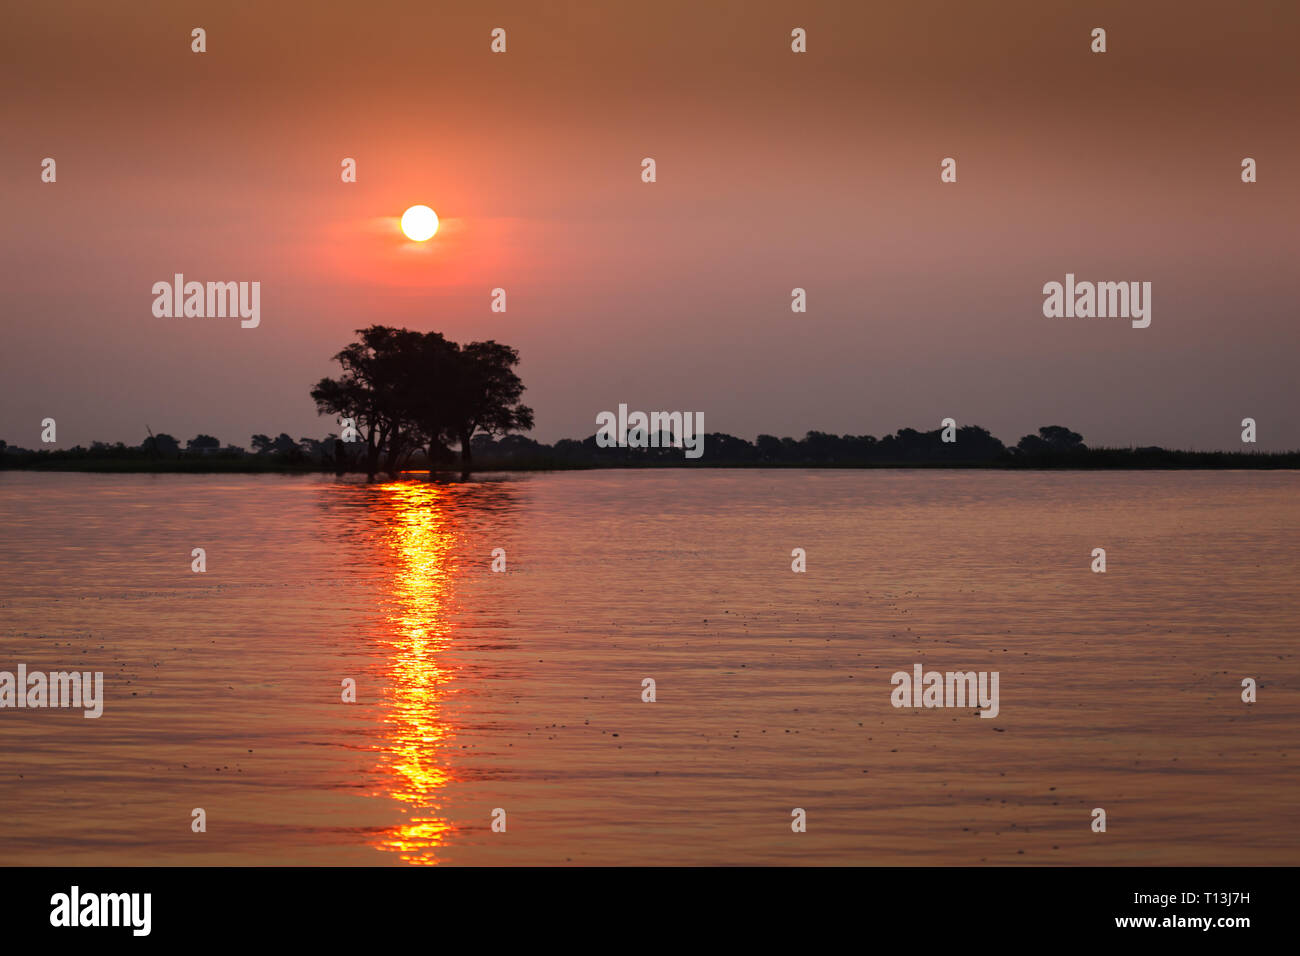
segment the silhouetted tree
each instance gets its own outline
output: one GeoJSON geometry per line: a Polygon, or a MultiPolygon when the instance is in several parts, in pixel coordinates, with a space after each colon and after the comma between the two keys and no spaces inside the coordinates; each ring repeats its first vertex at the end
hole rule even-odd
{"type": "MultiPolygon", "coordinates": [[[[473,459],[473,439],[476,434],[499,435],[533,428],[533,411],[519,402],[525,387],[514,370],[520,359],[517,350],[493,341],[475,342],[461,347],[431,332],[423,345],[416,417],[422,432],[433,446],[445,440],[459,443],[463,471],[469,472],[473,459]]],[[[431,461],[437,449],[430,447],[431,461]]]]}
{"type": "Polygon", "coordinates": [[[366,472],[372,480],[380,467],[395,476],[415,448],[426,445],[431,467],[445,457],[447,442],[459,443],[463,468],[468,471],[473,459],[473,439],[476,434],[500,435],[533,427],[533,412],[519,402],[524,387],[514,370],[520,359],[516,350],[492,341],[471,343],[462,347],[436,332],[424,333],[381,326],[358,330],[358,340],[335,356],[344,373],[337,379],[323,378],[311,392],[319,413],[353,418],[366,448],[366,472]]]}
{"type": "MultiPolygon", "coordinates": [[[[739,462],[753,462],[756,458],[755,447],[743,439],[723,433],[707,433],[704,437],[704,447],[708,449],[709,456],[723,460],[739,462]]],[[[679,455],[683,453],[673,450],[679,455]]]]}
{"type": "Polygon", "coordinates": [[[421,333],[377,325],[357,331],[358,341],[348,346],[335,356],[344,373],[337,379],[323,378],[311,392],[319,413],[353,419],[366,448],[366,470],[372,481],[379,470],[381,454],[386,453],[386,469],[393,474],[399,466],[402,454],[412,446],[415,430],[410,408],[402,399],[408,395],[413,363],[420,351],[421,333]]]}
{"type": "Polygon", "coordinates": [[[779,461],[783,449],[781,439],[771,435],[761,434],[756,438],[755,449],[760,459],[766,461],[779,461]]]}
{"type": "Polygon", "coordinates": [[[1037,435],[1027,435],[1021,438],[1016,447],[1020,454],[1042,454],[1052,452],[1081,452],[1087,450],[1081,435],[1062,426],[1040,426],[1037,435]]]}
{"type": "Polygon", "coordinates": [[[251,436],[251,443],[254,453],[260,455],[274,454],[292,458],[297,457],[295,453],[300,451],[299,446],[287,433],[282,433],[274,440],[263,434],[259,434],[251,436]]]}
{"type": "Polygon", "coordinates": [[[942,446],[948,449],[950,457],[958,460],[979,461],[989,461],[1005,454],[1006,450],[1005,445],[985,428],[978,426],[962,426],[957,429],[955,443],[942,446]]]}
{"type": "Polygon", "coordinates": [[[199,434],[187,442],[186,450],[191,453],[204,454],[218,450],[220,447],[220,442],[217,438],[207,435],[199,434]]]}
{"type": "Polygon", "coordinates": [[[396,398],[402,408],[412,443],[425,446],[431,470],[437,463],[445,463],[450,457],[445,444],[454,431],[455,390],[460,387],[459,376],[460,347],[439,333],[429,332],[410,344],[411,348],[398,369],[399,381],[395,384],[396,398]]]}
{"type": "Polygon", "coordinates": [[[146,452],[163,457],[175,457],[180,451],[179,441],[168,433],[159,433],[158,435],[150,436],[143,441],[140,447],[146,452]]]}

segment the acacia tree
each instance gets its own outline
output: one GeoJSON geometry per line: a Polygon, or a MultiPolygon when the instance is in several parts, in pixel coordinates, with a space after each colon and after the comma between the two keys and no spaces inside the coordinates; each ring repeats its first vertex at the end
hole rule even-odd
{"type": "Polygon", "coordinates": [[[377,325],[357,331],[358,339],[335,356],[344,373],[337,379],[323,378],[311,392],[319,414],[333,414],[353,419],[359,435],[366,444],[366,473],[372,481],[379,470],[381,453],[385,455],[384,469],[394,475],[400,466],[402,457],[412,447],[415,427],[401,398],[413,354],[417,353],[421,333],[377,325]]]}
{"type": "Polygon", "coordinates": [[[476,433],[499,435],[531,429],[534,423],[533,410],[520,402],[524,387],[514,369],[520,361],[517,350],[490,340],[471,343],[460,349],[452,368],[449,397],[442,411],[445,432],[459,443],[463,471],[468,472],[472,465],[472,439],[476,433]]]}
{"type": "Polygon", "coordinates": [[[459,442],[463,470],[468,472],[472,463],[471,441],[476,433],[500,435],[533,427],[533,411],[519,402],[525,388],[513,368],[519,363],[518,351],[493,341],[471,343],[463,348],[436,332],[424,333],[381,326],[358,330],[358,340],[334,356],[344,371],[338,379],[323,378],[311,392],[319,413],[353,418],[367,448],[366,471],[373,481],[383,459],[384,470],[395,475],[415,447],[427,446],[431,465],[445,452],[447,442],[459,442]]]}
{"type": "Polygon", "coordinates": [[[397,400],[404,411],[412,441],[426,448],[431,470],[435,462],[443,459],[447,453],[446,442],[451,432],[450,412],[454,404],[461,350],[458,344],[435,332],[423,334],[413,345],[401,367],[401,379],[397,386],[397,400]]]}

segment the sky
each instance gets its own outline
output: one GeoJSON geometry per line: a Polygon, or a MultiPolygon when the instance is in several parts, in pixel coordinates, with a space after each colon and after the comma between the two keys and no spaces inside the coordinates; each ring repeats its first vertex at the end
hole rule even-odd
{"type": "Polygon", "coordinates": [[[518,348],[537,440],[590,436],[603,409],[702,411],[707,431],[800,436],[809,430],[878,435],[954,420],[984,426],[1009,443],[1047,423],[1070,426],[1091,444],[1240,449],[1241,419],[1257,420],[1260,450],[1297,449],[1297,250],[1300,246],[1300,65],[1294,51],[1300,6],[1292,2],[772,2],[322,3],[135,1],[11,5],[0,35],[0,207],[4,212],[0,440],[38,448],[42,418],[56,418],[60,448],[95,440],[140,443],[148,427],[184,440],[200,432],[246,447],[253,433],[322,437],[337,425],[317,415],[308,394],[358,328],[377,323],[440,332],[457,341],[494,339],[518,348]],[[193,281],[260,281],[262,322],[154,316],[152,286],[178,273],[193,281]],[[1044,283],[1081,280],[1152,282],[1151,323],[1043,316],[1044,283]],[[420,202],[436,209],[443,227],[429,243],[410,243],[396,227],[403,209],[420,202]],[[957,159],[957,183],[940,182],[942,158],[957,159]],[[1107,53],[1091,53],[1093,27],[1107,30],[1107,53]],[[1257,160],[1258,182],[1241,182],[1242,158],[1257,160]],[[357,183],[340,181],[343,158],[356,158],[357,183]],[[807,53],[791,52],[793,28],[807,30],[807,53]],[[793,288],[807,290],[807,313],[791,312],[793,288]],[[191,52],[192,28],[206,29],[207,52],[191,52]],[[506,289],[507,312],[491,312],[492,289],[506,289]],[[57,182],[41,182],[43,158],[56,159],[57,182]],[[657,182],[642,182],[642,158],[655,158],[657,182]],[[495,27],[506,29],[506,53],[490,52],[495,27]]]}

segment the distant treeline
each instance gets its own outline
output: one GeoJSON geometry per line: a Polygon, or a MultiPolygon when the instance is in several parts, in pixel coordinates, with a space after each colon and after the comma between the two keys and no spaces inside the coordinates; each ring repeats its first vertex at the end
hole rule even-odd
{"type": "Polygon", "coordinates": [[[252,435],[250,452],[201,433],[182,445],[169,434],[150,434],[139,446],[95,442],[88,448],[31,451],[0,444],[0,467],[119,471],[312,471],[394,476],[406,470],[535,470],[616,467],[907,467],[1090,468],[1300,468],[1300,452],[1179,452],[1158,448],[1088,449],[1081,435],[1061,426],[1046,426],[1009,447],[979,426],[949,427],[926,432],[905,428],[882,438],[809,432],[802,440],[761,435],[753,442],[722,433],[706,433],[699,457],[698,436],[688,429],[676,438],[689,440],[690,456],[668,431],[646,432],[664,424],[684,426],[684,419],[656,414],[619,437],[603,430],[583,440],[563,439],[550,446],[518,434],[534,427],[533,411],[520,401],[525,387],[514,370],[520,360],[517,350],[491,340],[461,345],[437,333],[374,325],[356,331],[356,339],[333,357],[340,367],[339,378],[323,378],[309,391],[319,414],[332,416],[341,429],[320,439],[252,435]]]}
{"type": "MultiPolygon", "coordinates": [[[[943,429],[922,432],[907,427],[883,438],[810,432],[800,439],[761,435],[753,442],[722,433],[707,433],[702,458],[689,460],[665,432],[656,447],[598,447],[595,434],[583,440],[563,439],[550,446],[514,433],[500,438],[478,433],[469,442],[475,470],[546,470],[616,467],[975,467],[1039,469],[1062,468],[1300,468],[1300,452],[1190,452],[1151,447],[1127,448],[1088,448],[1079,434],[1061,426],[1046,426],[1009,447],[980,426],[967,426],[948,432],[956,441],[944,441],[943,429]]],[[[64,450],[27,450],[0,443],[0,468],[21,468],[111,471],[323,471],[368,473],[369,457],[366,442],[342,443],[333,433],[321,439],[252,435],[251,450],[220,443],[214,436],[198,435],[182,444],[166,433],[150,436],[138,446],[98,443],[64,450]]],[[[432,463],[427,449],[413,450],[390,474],[406,470],[464,471],[464,456],[435,446],[432,463]]]]}

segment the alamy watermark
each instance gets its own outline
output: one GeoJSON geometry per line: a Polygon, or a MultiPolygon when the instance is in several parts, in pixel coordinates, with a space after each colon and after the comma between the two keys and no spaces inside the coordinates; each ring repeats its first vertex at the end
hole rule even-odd
{"type": "Polygon", "coordinates": [[[683,448],[687,459],[699,459],[704,451],[703,412],[628,412],[627,404],[619,403],[617,415],[611,411],[603,411],[597,414],[596,423],[599,429],[595,437],[597,446],[602,448],[615,447],[646,448],[672,447],[683,448]]]}
{"type": "Polygon", "coordinates": [[[153,283],[152,292],[156,297],[152,307],[153,315],[160,318],[183,317],[211,318],[240,317],[242,328],[257,328],[260,323],[260,281],[199,282],[195,281],[185,282],[183,274],[177,273],[171,283],[164,280],[153,283]]]}
{"type": "Polygon", "coordinates": [[[0,670],[0,708],[82,708],[86,719],[100,718],[103,711],[103,672],[54,671],[47,673],[27,670],[26,664],[18,664],[17,673],[0,670]]]}
{"type": "Polygon", "coordinates": [[[82,893],[78,885],[72,885],[69,893],[58,893],[51,896],[50,925],[56,927],[131,927],[134,936],[148,936],[151,931],[151,893],[82,893]]]}
{"type": "Polygon", "coordinates": [[[1043,316],[1051,318],[1071,318],[1110,317],[1130,319],[1133,328],[1147,328],[1151,322],[1151,282],[1076,282],[1074,273],[1067,273],[1064,284],[1054,281],[1047,282],[1042,289],[1044,295],[1043,316]]]}
{"type": "Polygon", "coordinates": [[[921,663],[915,663],[912,673],[901,671],[892,674],[891,682],[895,687],[891,694],[891,703],[894,708],[913,707],[931,708],[936,707],[981,708],[980,718],[995,718],[999,712],[999,684],[1000,672],[944,672],[932,671],[924,672],[921,663]]]}

